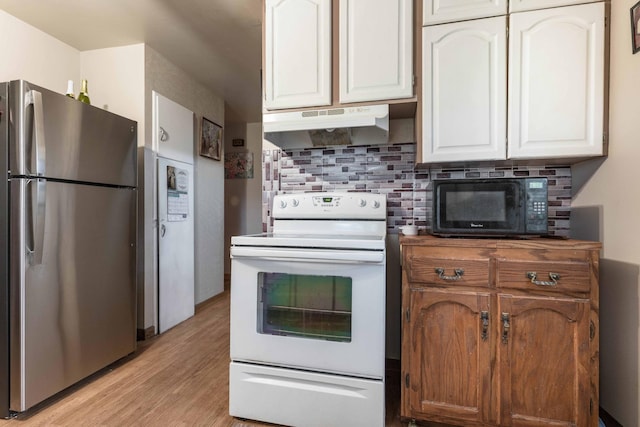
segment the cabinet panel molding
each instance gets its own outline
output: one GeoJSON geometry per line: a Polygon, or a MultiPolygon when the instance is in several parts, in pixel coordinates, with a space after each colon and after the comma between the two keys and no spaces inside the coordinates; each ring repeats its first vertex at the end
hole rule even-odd
{"type": "Polygon", "coordinates": [[[339,102],[344,103],[413,97],[413,0],[340,0],[339,37],[339,102]]]}
{"type": "Polygon", "coordinates": [[[485,402],[485,395],[489,392],[490,340],[482,338],[482,314],[490,311],[489,294],[461,292],[455,293],[429,290],[412,292],[411,312],[414,320],[411,326],[411,336],[414,344],[411,358],[416,364],[411,367],[410,392],[411,407],[415,413],[431,414],[435,419],[445,422],[453,419],[479,423],[488,420],[488,408],[485,402]]]}
{"type": "Polygon", "coordinates": [[[499,17],[427,27],[423,27],[423,127],[422,162],[437,162],[483,160],[501,160],[506,158],[506,39],[506,17],[499,17]]]}
{"type": "Polygon", "coordinates": [[[331,105],[331,0],[265,0],[265,30],[264,34],[265,62],[265,94],[264,105],[266,109],[279,109],[331,105]]]}
{"type": "Polygon", "coordinates": [[[589,418],[597,418],[597,414],[589,413],[590,389],[589,385],[590,377],[584,373],[589,372],[589,317],[589,301],[582,299],[554,299],[500,294],[498,298],[498,312],[508,314],[510,325],[508,339],[500,344],[500,367],[501,387],[499,399],[501,419],[507,425],[566,425],[587,426],[589,418]]]}
{"type": "Polygon", "coordinates": [[[582,5],[510,14],[509,65],[508,157],[515,159],[534,158],[571,157],[603,154],[604,93],[604,2],[582,5]]]}

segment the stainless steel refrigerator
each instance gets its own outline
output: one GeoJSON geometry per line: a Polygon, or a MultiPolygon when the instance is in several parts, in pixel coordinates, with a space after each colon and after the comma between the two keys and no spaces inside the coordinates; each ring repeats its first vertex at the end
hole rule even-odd
{"type": "Polygon", "coordinates": [[[80,102],[24,81],[0,82],[0,170],[6,171],[0,186],[0,417],[26,410],[80,380],[134,351],[136,346],[136,145],[137,123],[104,110],[80,102]]]}

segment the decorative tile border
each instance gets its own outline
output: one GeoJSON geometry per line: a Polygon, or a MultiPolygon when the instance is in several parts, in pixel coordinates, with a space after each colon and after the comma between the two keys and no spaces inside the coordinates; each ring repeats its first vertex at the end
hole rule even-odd
{"type": "Polygon", "coordinates": [[[389,233],[398,233],[399,226],[414,223],[424,230],[430,230],[432,208],[431,179],[448,178],[454,179],[471,178],[541,176],[548,176],[549,231],[551,235],[568,237],[570,225],[571,185],[571,168],[567,166],[501,166],[470,168],[443,168],[415,169],[416,143],[405,143],[392,145],[354,146],[291,150],[264,150],[263,155],[263,192],[262,207],[263,231],[271,231],[272,224],[270,208],[274,194],[325,191],[371,192],[385,194],[387,198],[387,224],[389,233]]]}

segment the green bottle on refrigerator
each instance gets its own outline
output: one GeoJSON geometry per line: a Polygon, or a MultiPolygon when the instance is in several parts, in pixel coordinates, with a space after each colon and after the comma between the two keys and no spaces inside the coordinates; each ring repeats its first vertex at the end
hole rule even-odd
{"type": "Polygon", "coordinates": [[[88,93],[88,84],[86,79],[83,79],[82,82],[81,90],[78,96],[78,100],[87,104],[90,104],[90,99],[88,93]]]}

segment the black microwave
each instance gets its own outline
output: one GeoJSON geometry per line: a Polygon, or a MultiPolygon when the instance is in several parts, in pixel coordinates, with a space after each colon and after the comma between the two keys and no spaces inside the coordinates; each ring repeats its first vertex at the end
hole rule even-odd
{"type": "Polygon", "coordinates": [[[529,178],[464,179],[433,180],[433,205],[432,234],[450,236],[474,236],[478,235],[493,236],[515,236],[546,235],[548,231],[548,183],[545,177],[529,178]]]}

